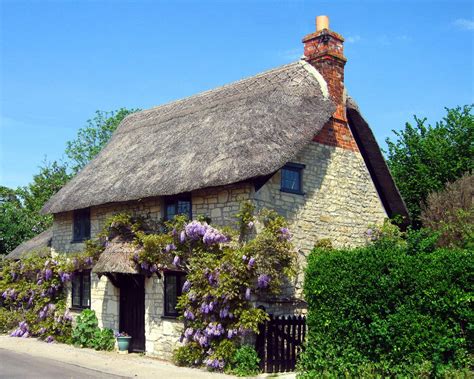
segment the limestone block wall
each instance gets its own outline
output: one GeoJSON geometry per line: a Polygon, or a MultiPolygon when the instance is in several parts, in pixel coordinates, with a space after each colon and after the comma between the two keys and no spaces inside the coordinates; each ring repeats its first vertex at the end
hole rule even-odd
{"type": "Polygon", "coordinates": [[[300,269],[297,277],[284,293],[291,297],[290,286],[297,298],[301,296],[303,277],[303,268],[306,264],[306,257],[318,240],[325,238],[330,239],[335,247],[354,246],[360,246],[366,242],[365,233],[369,225],[381,223],[387,216],[361,154],[357,151],[312,142],[298,154],[293,163],[300,163],[306,166],[303,172],[303,195],[280,192],[281,172],[277,172],[266,184],[255,193],[255,201],[258,208],[266,207],[274,209],[288,219],[293,237],[292,241],[299,252],[299,258],[298,262],[300,269]]]}
{"type": "Polygon", "coordinates": [[[275,209],[289,220],[293,237],[293,242],[298,249],[306,253],[310,251],[316,242],[323,238],[329,238],[336,247],[353,246],[358,246],[365,243],[365,232],[369,224],[382,222],[387,216],[363,159],[359,152],[321,144],[314,142],[306,147],[293,162],[303,164],[307,167],[303,171],[303,195],[280,192],[280,171],[275,174],[260,190],[255,193],[255,200],[258,207],[266,207],[275,209]]]}
{"type": "MultiPolygon", "coordinates": [[[[93,239],[102,229],[107,218],[117,213],[124,212],[128,212],[139,215],[148,216],[152,219],[158,221],[162,216],[162,205],[163,199],[156,197],[143,200],[102,205],[91,208],[90,216],[91,218],[91,238],[93,239]]],[[[64,253],[81,252],[84,248],[84,243],[72,243],[73,235],[73,211],[54,214],[52,247],[54,251],[64,253]]]]}
{"type": "Polygon", "coordinates": [[[233,185],[213,188],[196,191],[192,193],[192,206],[193,216],[202,215],[210,216],[213,224],[224,226],[225,225],[232,225],[236,220],[234,217],[236,213],[240,210],[241,203],[246,200],[250,200],[253,195],[253,186],[249,183],[244,183],[233,185]]]}
{"type": "Polygon", "coordinates": [[[176,319],[164,317],[164,282],[162,276],[153,275],[151,278],[145,278],[145,320],[146,354],[151,355],[158,356],[165,359],[171,359],[172,352],[178,345],[183,327],[183,323],[176,319]]]}
{"type": "MultiPolygon", "coordinates": [[[[252,197],[253,189],[253,185],[246,183],[219,187],[196,191],[191,194],[191,203],[193,216],[202,215],[209,216],[214,224],[219,225],[229,225],[235,222],[234,215],[239,211],[241,202],[252,197]]],[[[122,212],[129,212],[138,215],[149,216],[153,221],[158,221],[164,217],[164,200],[161,196],[148,199],[123,203],[108,204],[94,207],[91,208],[91,238],[94,238],[102,229],[107,219],[114,214],[122,212]]],[[[72,243],[73,235],[73,211],[54,215],[52,248],[56,252],[66,253],[79,252],[84,249],[84,243],[72,243]]]]}
{"type": "Polygon", "coordinates": [[[99,327],[104,328],[108,328],[118,332],[119,329],[119,310],[120,292],[119,288],[115,287],[109,279],[105,276],[98,277],[95,273],[91,273],[91,309],[95,311],[98,319],[99,327]]]}
{"type": "MultiPolygon", "coordinates": [[[[94,273],[91,273],[91,309],[95,311],[98,319],[99,327],[104,328],[109,328],[113,330],[119,330],[119,300],[120,290],[113,285],[104,275],[100,278],[94,273]]],[[[71,308],[72,305],[72,293],[71,282],[69,282],[66,288],[66,305],[71,308]]],[[[73,308],[70,311],[74,319],[80,314],[82,310],[73,308]]]]}

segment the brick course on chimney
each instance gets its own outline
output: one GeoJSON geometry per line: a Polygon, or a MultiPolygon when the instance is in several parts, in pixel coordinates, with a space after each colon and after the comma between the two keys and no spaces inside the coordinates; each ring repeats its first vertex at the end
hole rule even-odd
{"type": "Polygon", "coordinates": [[[357,145],[349,128],[346,115],[344,85],[344,67],[347,60],[344,55],[343,46],[344,38],[339,34],[327,29],[322,29],[308,35],[303,38],[304,48],[304,59],[318,70],[327,82],[330,97],[337,106],[336,110],[331,119],[314,138],[314,141],[322,144],[334,146],[355,151],[359,151],[357,145]]]}

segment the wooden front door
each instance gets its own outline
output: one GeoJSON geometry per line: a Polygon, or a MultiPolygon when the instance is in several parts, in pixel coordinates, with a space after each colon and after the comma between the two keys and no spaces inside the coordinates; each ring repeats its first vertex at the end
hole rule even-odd
{"type": "Polygon", "coordinates": [[[129,275],[123,274],[120,278],[120,301],[119,324],[120,332],[125,332],[132,337],[130,348],[130,351],[135,352],[145,352],[145,306],[144,275],[129,275]]]}

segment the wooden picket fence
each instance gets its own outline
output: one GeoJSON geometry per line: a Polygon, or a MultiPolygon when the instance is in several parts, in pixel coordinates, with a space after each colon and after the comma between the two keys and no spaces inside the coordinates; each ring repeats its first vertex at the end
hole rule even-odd
{"type": "Polygon", "coordinates": [[[298,355],[301,351],[306,334],[306,318],[303,316],[274,316],[270,315],[270,320],[260,325],[260,332],[257,337],[256,344],[256,349],[260,358],[260,366],[263,372],[272,373],[294,371],[298,355]]]}

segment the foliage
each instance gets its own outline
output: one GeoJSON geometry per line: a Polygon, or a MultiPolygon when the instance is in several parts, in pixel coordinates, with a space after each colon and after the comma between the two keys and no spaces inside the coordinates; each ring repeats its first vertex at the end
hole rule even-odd
{"type": "Polygon", "coordinates": [[[395,181],[406,203],[415,226],[419,226],[421,208],[425,203],[429,193],[441,190],[446,183],[454,181],[467,172],[472,172],[474,163],[474,114],[472,113],[473,105],[450,109],[446,109],[447,115],[434,126],[426,125],[426,119],[414,117],[416,125],[406,124],[405,129],[398,132],[394,131],[396,138],[395,142],[387,138],[388,150],[388,163],[395,181]]]}
{"type": "Polygon", "coordinates": [[[17,327],[10,335],[20,337],[34,336],[45,339],[49,342],[56,340],[60,342],[69,342],[71,335],[71,323],[72,319],[66,308],[63,287],[71,278],[70,264],[65,261],[40,257],[34,254],[20,261],[4,261],[0,273],[0,290],[1,294],[0,305],[0,330],[7,332],[17,327]]]}
{"type": "Polygon", "coordinates": [[[72,342],[76,345],[81,347],[92,348],[99,350],[113,350],[115,342],[114,334],[111,329],[100,329],[98,326],[98,321],[94,310],[84,309],[76,320],[76,324],[72,332],[72,342]]]}
{"type": "Polygon", "coordinates": [[[133,109],[120,108],[119,110],[110,112],[96,111],[95,118],[87,120],[87,126],[79,130],[76,139],[67,142],[66,154],[72,163],[72,169],[74,174],[81,170],[86,164],[96,156],[109,140],[112,134],[116,129],[122,120],[129,115],[139,110],[133,109]]]}
{"type": "Polygon", "coordinates": [[[258,325],[269,317],[264,310],[255,307],[251,300],[256,299],[262,294],[279,294],[284,279],[294,275],[296,256],[290,241],[291,236],[285,220],[274,212],[262,210],[258,216],[258,221],[253,215],[254,209],[252,203],[243,203],[237,231],[229,229],[217,229],[201,219],[190,221],[185,216],[181,215],[161,226],[159,231],[152,232],[144,221],[130,215],[117,214],[109,221],[105,230],[106,238],[111,236],[132,239],[140,251],[134,255],[134,260],[145,274],[150,275],[160,270],[182,271],[188,275],[183,287],[183,295],[179,298],[178,305],[185,323],[183,338],[184,346],[175,351],[175,361],[179,364],[205,364],[209,369],[223,370],[229,363],[233,356],[233,352],[243,336],[251,331],[258,332],[258,325]],[[258,225],[260,229],[258,235],[253,231],[258,225]]]}
{"type": "Polygon", "coordinates": [[[428,197],[427,204],[422,209],[421,219],[424,226],[440,232],[441,236],[439,242],[439,246],[450,247],[455,246],[469,248],[474,248],[474,206],[473,202],[474,186],[474,175],[464,175],[463,177],[447,185],[443,191],[431,193],[428,197]]]}
{"type": "Polygon", "coordinates": [[[54,259],[47,257],[41,257],[33,252],[20,261],[5,260],[1,261],[0,274],[0,331],[9,332],[16,328],[10,335],[16,337],[27,337],[32,336],[44,339],[48,342],[58,341],[67,343],[71,342],[72,318],[67,309],[64,289],[67,283],[71,281],[76,271],[90,268],[98,257],[98,254],[101,250],[91,243],[89,248],[83,253],[71,256],[59,256],[54,259]]]}
{"type": "Polygon", "coordinates": [[[15,190],[4,187],[0,187],[0,254],[7,254],[22,242],[40,233],[52,225],[52,217],[48,215],[41,215],[39,212],[48,199],[54,194],[70,179],[65,166],[55,162],[49,163],[45,162],[40,168],[40,172],[34,176],[32,183],[25,187],[21,187],[15,190]]]}
{"type": "Polygon", "coordinates": [[[259,357],[253,346],[247,345],[243,345],[236,350],[232,359],[231,363],[232,369],[229,373],[239,376],[253,376],[257,375],[260,371],[259,365],[260,361],[259,357]]]}
{"type": "Polygon", "coordinates": [[[62,163],[55,162],[50,163],[44,162],[40,167],[39,173],[33,177],[32,181],[28,186],[15,189],[0,186],[0,254],[7,254],[24,241],[33,237],[50,227],[52,223],[52,217],[48,215],[41,215],[40,210],[49,198],[53,195],[75,174],[98,153],[110,138],[113,132],[124,118],[137,110],[122,108],[114,112],[107,112],[97,111],[95,116],[92,120],[88,120],[88,125],[84,128],[79,130],[77,138],[67,143],[66,153],[70,162],[62,163]],[[72,176],[68,167],[72,166],[72,176]]]}
{"type": "Polygon", "coordinates": [[[185,366],[189,367],[196,366],[200,366],[204,360],[204,353],[200,345],[196,342],[190,342],[185,346],[181,346],[176,349],[173,353],[173,362],[178,366],[185,366]]]}
{"type": "Polygon", "coordinates": [[[382,234],[365,247],[348,250],[314,249],[310,254],[305,274],[304,293],[308,306],[308,339],[299,364],[300,377],[305,378],[324,376],[372,377],[379,376],[427,377],[449,375],[472,365],[469,356],[474,347],[474,314],[472,306],[473,290],[474,254],[472,250],[436,248],[437,235],[425,230],[408,232],[397,237],[382,234]]]}

